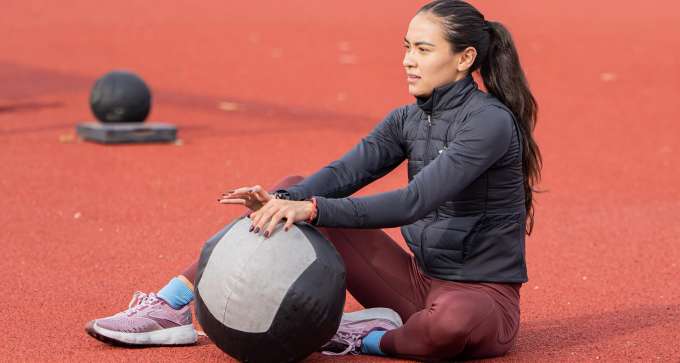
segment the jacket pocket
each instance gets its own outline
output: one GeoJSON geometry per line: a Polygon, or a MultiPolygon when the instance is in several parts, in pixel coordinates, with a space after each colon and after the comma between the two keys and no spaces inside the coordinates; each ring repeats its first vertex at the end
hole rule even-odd
{"type": "Polygon", "coordinates": [[[424,257],[428,271],[438,274],[449,274],[461,268],[464,264],[462,251],[457,250],[433,248],[429,248],[424,251],[425,256],[424,257]]]}
{"type": "Polygon", "coordinates": [[[475,216],[455,217],[451,217],[437,222],[428,227],[425,234],[424,243],[424,259],[429,269],[444,269],[462,264],[465,260],[467,240],[473,235],[482,215],[473,215],[475,216]]]}

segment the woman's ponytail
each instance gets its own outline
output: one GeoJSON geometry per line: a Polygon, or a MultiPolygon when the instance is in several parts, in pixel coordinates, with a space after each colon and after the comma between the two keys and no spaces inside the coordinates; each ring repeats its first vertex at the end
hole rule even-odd
{"type": "Polygon", "coordinates": [[[486,29],[489,33],[490,37],[488,49],[485,59],[481,61],[480,72],[486,89],[510,109],[517,119],[522,132],[524,185],[525,195],[525,205],[528,219],[526,231],[529,235],[533,228],[534,217],[533,198],[534,185],[540,180],[540,173],[542,162],[540,151],[534,139],[533,134],[537,119],[537,103],[530,90],[523,70],[521,66],[518,54],[510,33],[505,26],[498,22],[486,22],[486,29]]]}

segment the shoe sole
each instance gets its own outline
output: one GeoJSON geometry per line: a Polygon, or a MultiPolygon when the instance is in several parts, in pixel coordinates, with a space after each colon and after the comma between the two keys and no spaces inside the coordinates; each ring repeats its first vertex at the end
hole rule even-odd
{"type": "Polygon", "coordinates": [[[125,333],[106,329],[99,326],[93,321],[88,323],[85,329],[88,334],[96,339],[112,345],[133,347],[148,346],[175,346],[192,345],[197,342],[197,333],[192,325],[187,325],[144,333],[125,333]]]}
{"type": "Polygon", "coordinates": [[[403,325],[402,319],[397,312],[391,309],[387,308],[372,308],[368,309],[362,310],[356,312],[344,313],[342,317],[342,321],[356,322],[361,321],[375,319],[380,319],[387,320],[393,323],[398,327],[403,325]]]}

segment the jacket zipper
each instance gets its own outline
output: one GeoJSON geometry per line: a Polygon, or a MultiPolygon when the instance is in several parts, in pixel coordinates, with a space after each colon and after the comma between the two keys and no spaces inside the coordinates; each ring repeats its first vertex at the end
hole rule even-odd
{"type": "MultiPolygon", "coordinates": [[[[425,232],[426,228],[436,222],[438,218],[438,209],[435,209],[435,216],[433,220],[429,223],[424,226],[421,232],[420,245],[420,254],[422,258],[423,267],[427,272],[427,265],[425,260],[424,249],[424,244],[425,232]]],[[[423,168],[428,165],[430,161],[429,158],[429,148],[431,136],[431,131],[432,127],[431,116],[432,115],[428,114],[427,123],[428,130],[425,150],[427,162],[426,164],[425,162],[423,168]]]]}

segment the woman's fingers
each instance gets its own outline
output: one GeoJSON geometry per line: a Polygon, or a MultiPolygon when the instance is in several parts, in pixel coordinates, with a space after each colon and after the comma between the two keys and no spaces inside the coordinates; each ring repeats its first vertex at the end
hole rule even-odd
{"type": "Polygon", "coordinates": [[[225,194],[232,193],[234,194],[239,193],[246,193],[250,192],[253,188],[254,187],[241,187],[239,188],[238,188],[225,192],[225,194]]]}
{"type": "Polygon", "coordinates": [[[252,193],[258,201],[262,202],[266,202],[270,200],[272,196],[259,185],[257,185],[252,188],[252,193]]]}
{"type": "Polygon", "coordinates": [[[267,203],[265,206],[253,214],[251,230],[255,233],[259,233],[262,228],[262,224],[264,224],[263,220],[269,220],[265,219],[268,214],[271,215],[269,211],[272,207],[270,203],[267,203]]]}
{"type": "Polygon", "coordinates": [[[245,206],[252,210],[258,210],[272,199],[272,196],[259,185],[251,187],[243,187],[228,191],[223,194],[219,200],[229,199],[230,200],[244,200],[244,203],[224,203],[227,204],[240,204],[245,206]]]}
{"type": "Polygon", "coordinates": [[[218,199],[218,202],[221,204],[233,204],[246,205],[246,202],[248,202],[244,199],[229,199],[221,198],[223,199],[218,199]]]}
{"type": "Polygon", "coordinates": [[[287,231],[291,228],[295,221],[294,219],[295,215],[295,211],[291,210],[286,214],[286,222],[284,226],[284,231],[287,231]]]}
{"type": "Polygon", "coordinates": [[[258,233],[258,231],[265,231],[266,226],[278,211],[278,209],[274,208],[269,208],[268,210],[264,211],[263,212],[259,220],[256,225],[255,232],[256,233],[258,233]]]}
{"type": "Polygon", "coordinates": [[[252,192],[254,187],[241,187],[243,188],[239,188],[232,190],[227,191],[222,194],[223,199],[224,198],[245,198],[249,195],[252,199],[253,197],[252,192]]]}
{"type": "MultiPolygon", "coordinates": [[[[218,200],[219,202],[232,201],[239,201],[235,204],[243,204],[247,202],[253,198],[247,193],[233,193],[231,194],[223,194],[218,200]]],[[[231,203],[227,202],[226,204],[233,204],[235,203],[231,203]]]]}
{"type": "Polygon", "coordinates": [[[252,197],[251,193],[245,192],[233,192],[235,193],[223,194],[222,197],[225,198],[241,198],[252,197]]]}
{"type": "Polygon", "coordinates": [[[287,215],[290,208],[286,208],[284,201],[276,201],[276,203],[267,203],[263,208],[252,214],[251,213],[252,225],[250,231],[257,233],[261,232],[266,233],[265,237],[271,236],[277,224],[287,215]]]}
{"type": "Polygon", "coordinates": [[[274,230],[278,224],[285,215],[283,208],[272,215],[272,217],[270,221],[267,229],[264,233],[264,237],[267,238],[269,237],[273,234],[274,230]]]}
{"type": "Polygon", "coordinates": [[[256,227],[256,221],[259,219],[262,209],[259,210],[253,213],[251,213],[249,217],[251,221],[251,225],[249,229],[250,232],[254,232],[254,231],[256,227]]]}
{"type": "Polygon", "coordinates": [[[295,222],[306,220],[309,216],[308,208],[305,204],[306,202],[302,202],[282,200],[273,200],[267,203],[260,209],[254,212],[249,215],[252,225],[250,231],[258,234],[261,230],[266,238],[270,237],[280,222],[285,221],[283,227],[285,231],[290,230],[295,222]]]}
{"type": "Polygon", "coordinates": [[[256,233],[263,232],[264,237],[267,238],[273,234],[278,224],[284,222],[283,229],[288,232],[296,222],[308,219],[308,209],[304,204],[305,202],[290,201],[284,200],[273,200],[265,204],[261,209],[250,214],[251,223],[250,231],[256,233]]]}

